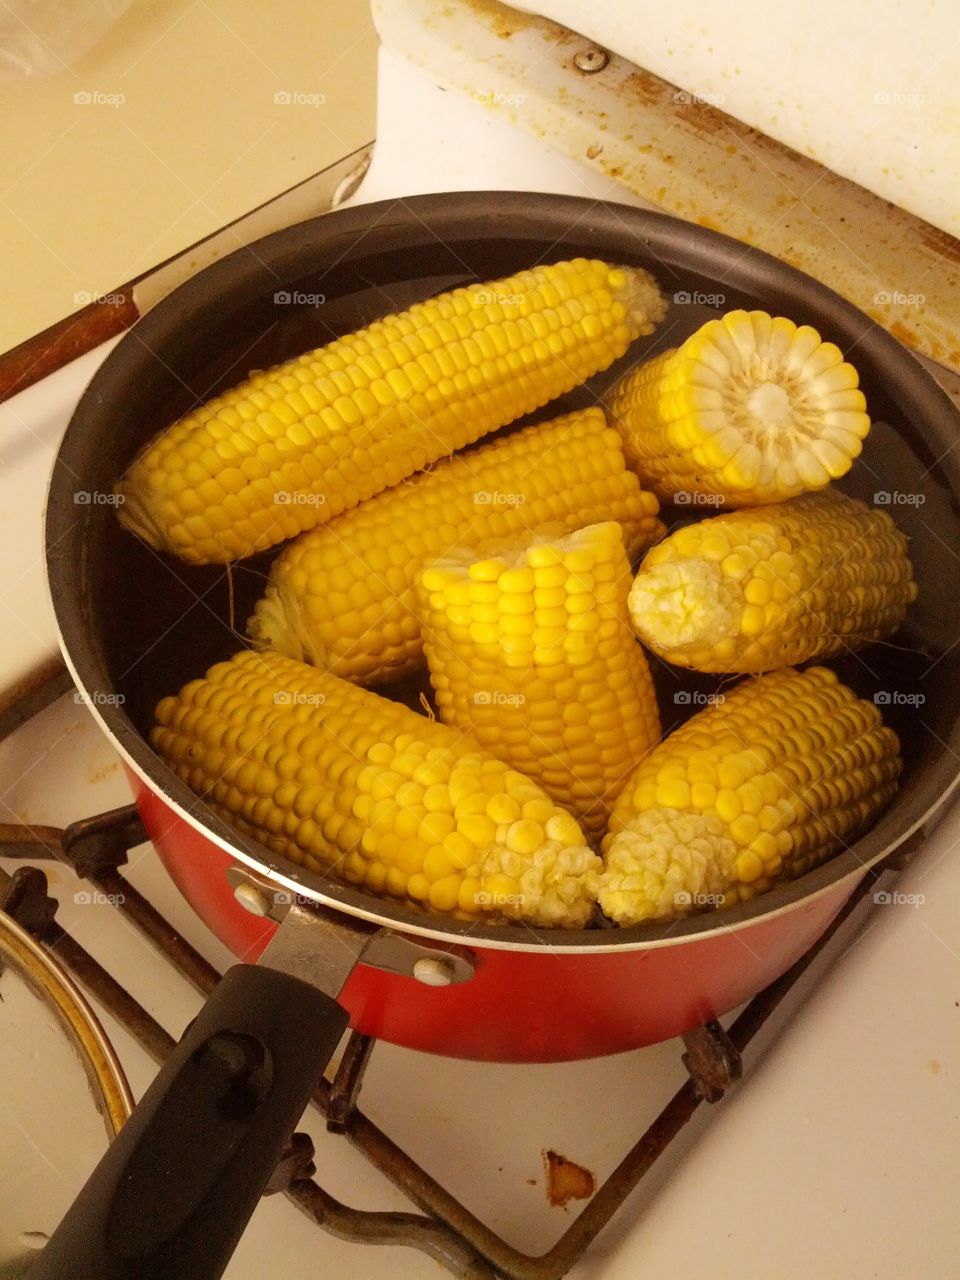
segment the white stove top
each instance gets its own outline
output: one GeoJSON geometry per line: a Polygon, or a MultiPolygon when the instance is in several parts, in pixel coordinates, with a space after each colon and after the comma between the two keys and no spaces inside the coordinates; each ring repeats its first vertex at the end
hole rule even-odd
{"type": "MultiPolygon", "coordinates": [[[[954,810],[927,851],[897,884],[904,902],[861,908],[789,1005],[788,1011],[746,1056],[746,1079],[724,1103],[701,1112],[648,1182],[640,1187],[571,1275],[578,1278],[695,1277],[702,1272],[704,1249],[719,1280],[806,1280],[810,1275],[889,1280],[911,1274],[944,1280],[960,1274],[960,1233],[956,1223],[957,1149],[956,1079],[960,1068],[960,976],[956,916],[960,811],[954,810]]],[[[590,1062],[544,1066],[507,1066],[446,1060],[382,1044],[376,1046],[361,1094],[361,1109],[483,1220],[524,1252],[541,1253],[566,1229],[579,1207],[551,1208],[546,1201],[542,1151],[551,1147],[604,1180],[685,1078],[678,1040],[644,1050],[590,1062]]],[[[5,819],[57,825],[129,802],[129,791],[115,754],[84,707],[67,695],[0,744],[0,786],[5,819]]],[[[108,905],[74,900],[82,886],[62,864],[46,863],[53,892],[62,905],[57,919],[175,1036],[199,1007],[199,997],[108,905]]],[[[261,1280],[269,1263],[282,1269],[285,1280],[311,1280],[332,1268],[347,1280],[379,1274],[381,1253],[330,1238],[278,1197],[261,1202],[227,1273],[228,1280],[261,1280]]],[[[354,1207],[409,1210],[410,1206],[345,1140],[328,1135],[316,1112],[303,1121],[317,1148],[318,1181],[334,1196],[354,1207]]],[[[232,960],[180,897],[148,845],[132,852],[127,875],[194,947],[220,968],[232,960]]],[[[154,1075],[154,1063],[103,1010],[99,1011],[138,1097],[154,1075]]],[[[390,1275],[403,1280],[444,1275],[439,1265],[411,1250],[394,1248],[388,1254],[390,1275]]]]}
{"type": "MultiPolygon", "coordinates": [[[[761,1057],[748,1049],[746,1079],[718,1108],[703,1108],[672,1153],[630,1200],[572,1274],[614,1280],[691,1280],[708,1269],[717,1280],[898,1279],[951,1280],[960,1273],[957,1080],[960,1075],[960,858],[960,810],[954,810],[897,887],[920,905],[900,901],[859,910],[815,970],[819,979],[788,999],[791,1016],[761,1057]]],[[[610,1059],[548,1067],[456,1063],[381,1044],[376,1047],[361,1095],[361,1107],[484,1221],[527,1252],[544,1252],[576,1214],[547,1206],[541,1152],[550,1147],[604,1179],[685,1078],[678,1041],[610,1059]]],[[[0,509],[18,541],[4,540],[2,685],[19,676],[56,643],[42,575],[41,503],[46,474],[73,404],[106,348],[0,407],[0,509]]],[[[455,111],[459,145],[431,166],[431,134],[421,134],[417,155],[381,148],[363,197],[445,188],[514,186],[614,197],[617,189],[523,142],[507,154],[501,124],[423,83],[402,86],[408,71],[383,54],[382,90],[401,93],[416,123],[437,134],[455,111]]],[[[0,744],[0,820],[62,824],[130,801],[118,760],[83,706],[68,695],[0,744]]],[[[266,1273],[302,1280],[333,1272],[347,1280],[388,1273],[399,1280],[443,1276],[440,1266],[412,1249],[372,1250],[338,1241],[301,1217],[281,1196],[262,1202],[227,1272],[228,1280],[260,1280],[266,1273]]],[[[73,902],[78,885],[62,866],[46,863],[61,910],[59,919],[176,1036],[197,1010],[199,998],[107,905],[73,902]]],[[[317,1146],[318,1181],[334,1196],[356,1207],[407,1210],[411,1206],[343,1140],[327,1135],[315,1113],[304,1121],[317,1146]]],[[[182,901],[148,846],[131,854],[130,880],[219,968],[231,959],[182,901]]],[[[153,1077],[154,1064],[107,1015],[104,1019],[137,1095],[153,1077]]]]}

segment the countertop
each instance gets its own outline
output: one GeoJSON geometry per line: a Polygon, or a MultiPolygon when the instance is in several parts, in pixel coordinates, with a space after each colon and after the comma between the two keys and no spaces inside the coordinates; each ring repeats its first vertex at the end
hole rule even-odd
{"type": "Polygon", "coordinates": [[[0,243],[4,245],[5,303],[0,319],[0,351],[6,350],[144,272],[367,143],[374,137],[377,39],[366,0],[289,0],[279,7],[254,0],[137,0],[88,53],[58,75],[0,83],[0,130],[8,141],[0,153],[0,243]]]}

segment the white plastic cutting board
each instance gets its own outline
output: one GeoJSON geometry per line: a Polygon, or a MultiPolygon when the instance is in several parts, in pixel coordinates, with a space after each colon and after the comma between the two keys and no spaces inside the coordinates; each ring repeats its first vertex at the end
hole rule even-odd
{"type": "Polygon", "coordinates": [[[960,10],[954,0],[807,0],[803,7],[781,3],[759,6],[752,0],[723,0],[708,5],[699,0],[602,0],[539,0],[537,4],[515,5],[577,31],[952,234],[960,235],[960,10]]]}

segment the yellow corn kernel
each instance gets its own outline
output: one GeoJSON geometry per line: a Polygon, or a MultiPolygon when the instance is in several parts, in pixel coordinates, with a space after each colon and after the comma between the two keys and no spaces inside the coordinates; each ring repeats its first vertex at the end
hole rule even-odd
{"type": "Polygon", "coordinates": [[[905,538],[888,515],[831,490],[794,498],[778,504],[733,512],[690,526],[662,541],[642,563],[630,593],[629,609],[636,632],[647,647],[674,665],[711,673],[755,673],[851,651],[887,637],[897,629],[916,594],[905,538]],[[705,554],[706,539],[721,545],[722,557],[705,554]],[[772,565],[777,575],[772,581],[760,576],[772,565]]]}
{"type": "Polygon", "coordinates": [[[731,507],[758,505],[822,488],[848,470],[871,426],[857,373],[834,344],[822,341],[816,330],[760,311],[737,310],[708,322],[683,343],[630,371],[615,385],[608,399],[611,415],[622,430],[628,459],[659,496],[688,504],[696,494],[712,496],[731,507]]]}
{"type": "MultiPolygon", "coordinates": [[[[290,544],[274,561],[266,591],[247,627],[256,644],[314,663],[349,679],[370,683],[390,678],[422,664],[423,652],[416,598],[416,578],[424,564],[460,547],[486,549],[542,530],[563,533],[598,520],[615,520],[621,525],[629,554],[635,556],[662,534],[657,501],[625,466],[620,438],[595,407],[531,427],[439,464],[433,470],[385,492],[290,544]],[[377,567],[381,557],[389,562],[385,572],[377,567]]],[[[457,625],[492,626],[501,619],[499,575],[506,566],[500,558],[477,555],[468,578],[449,585],[439,570],[424,580],[428,591],[444,593],[457,625]]],[[[530,591],[513,591],[506,612],[515,611],[510,626],[518,637],[528,635],[531,602],[530,591]]]]}
{"type": "Polygon", "coordinates": [[[468,737],[386,698],[284,656],[243,651],[159,703],[150,742],[180,777],[229,822],[295,862],[336,873],[351,882],[440,910],[456,910],[476,918],[519,920],[538,926],[584,927],[593,914],[600,863],[574,821],[533,782],[481,750],[468,737]],[[527,804],[535,804],[539,822],[521,817],[527,804]],[[239,745],[241,735],[254,720],[258,729],[239,745]]]}
{"type": "MultiPolygon", "coordinates": [[[[556,803],[575,816],[591,839],[599,839],[605,829],[613,801],[631,770],[659,738],[661,724],[646,659],[631,633],[625,609],[631,573],[618,524],[606,521],[555,540],[535,542],[496,562],[497,571],[484,576],[498,591],[493,621],[481,627],[469,620],[464,628],[452,622],[458,585],[472,577],[477,564],[467,555],[427,568],[420,579],[425,649],[441,719],[467,733],[514,768],[536,780],[556,803]],[[537,580],[545,565],[563,570],[544,610],[537,605],[537,580]],[[537,646],[537,627],[553,628],[553,614],[561,616],[555,655],[545,659],[537,646]],[[518,601],[530,606],[535,628],[529,635],[517,635],[510,625],[518,601]],[[572,651],[565,646],[573,623],[581,617],[592,621],[575,635],[583,643],[572,651]],[[616,592],[601,605],[594,600],[603,582],[614,583],[616,592]],[[570,603],[581,599],[594,604],[594,611],[569,610],[570,603]],[[603,619],[615,623],[608,631],[601,627],[603,619]]],[[[532,827],[510,811],[511,797],[496,797],[486,814],[497,822],[513,822],[513,834],[532,827]]]]}
{"type": "Polygon", "coordinates": [[[689,912],[743,901],[810,870],[855,840],[896,794],[901,765],[897,735],[883,724],[876,706],[859,698],[827,669],[816,667],[801,672],[789,668],[746,680],[681,726],[645,758],[619,795],[604,842],[605,860],[597,899],[605,914],[619,924],[686,916],[689,912]],[[691,783],[688,803],[664,804],[658,795],[662,781],[691,783]],[[710,762],[714,774],[728,783],[713,795],[694,779],[710,762]]]}
{"type": "Polygon", "coordinates": [[[651,331],[666,309],[655,283],[643,269],[613,270],[601,261],[580,259],[528,269],[494,284],[473,284],[435,297],[243,381],[170,426],[135,459],[118,486],[121,522],[151,545],[196,563],[223,563],[251,555],[323,523],[441,458],[564,394],[617,359],[635,338],[651,331]],[[537,339],[538,318],[556,341],[545,344],[537,339]],[[489,306],[491,294],[520,300],[507,306],[489,306]]]}

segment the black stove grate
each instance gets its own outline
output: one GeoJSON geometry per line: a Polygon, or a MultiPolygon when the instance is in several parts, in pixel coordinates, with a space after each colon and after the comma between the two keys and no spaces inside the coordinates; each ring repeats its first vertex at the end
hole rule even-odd
{"type": "MultiPolygon", "coordinates": [[[[266,1193],[282,1193],[331,1234],[356,1243],[402,1245],[419,1249],[465,1280],[558,1280],[567,1274],[704,1102],[717,1102],[741,1075],[741,1054],[884,871],[903,861],[902,855],[868,873],[822,937],[790,970],[753,999],[727,1031],[712,1021],[685,1034],[682,1060],[690,1075],[552,1248],[540,1256],[528,1256],[503,1241],[376,1126],[357,1106],[363,1075],[376,1043],[368,1037],[351,1032],[333,1081],[322,1078],[313,1099],[331,1132],[342,1134],[421,1211],[416,1213],[380,1212],[355,1209],[332,1198],[314,1179],[313,1142],[306,1133],[293,1134],[266,1193]]],[[[34,862],[58,858],[105,895],[201,994],[208,995],[221,976],[121,874],[128,850],[148,839],[133,805],[58,828],[0,824],[0,849],[5,857],[34,862]]],[[[46,876],[39,867],[24,864],[11,876],[0,870],[0,906],[50,950],[79,983],[161,1064],[176,1042],[125,988],[56,923],[57,902],[49,896],[46,876]]]]}

